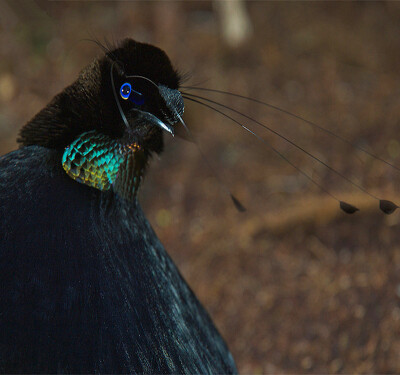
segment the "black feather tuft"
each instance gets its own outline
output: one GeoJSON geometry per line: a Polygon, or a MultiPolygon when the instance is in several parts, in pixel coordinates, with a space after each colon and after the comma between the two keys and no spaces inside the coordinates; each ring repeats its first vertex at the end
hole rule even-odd
{"type": "Polygon", "coordinates": [[[360,210],[356,207],[350,204],[343,201],[340,201],[340,207],[344,212],[348,214],[352,214],[360,210]]]}
{"type": "Polygon", "coordinates": [[[379,206],[381,210],[382,211],[386,214],[392,214],[398,207],[397,205],[390,201],[386,200],[380,200],[380,202],[379,206]]]}
{"type": "Polygon", "coordinates": [[[246,209],[240,202],[236,197],[231,194],[230,195],[230,196],[236,208],[239,212],[245,212],[246,210],[246,209]]]}

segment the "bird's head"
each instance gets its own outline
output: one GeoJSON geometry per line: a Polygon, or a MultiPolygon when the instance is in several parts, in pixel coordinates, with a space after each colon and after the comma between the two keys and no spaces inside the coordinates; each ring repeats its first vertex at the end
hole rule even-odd
{"type": "Polygon", "coordinates": [[[108,190],[112,188],[125,197],[133,197],[136,193],[148,159],[152,152],[160,153],[163,148],[163,131],[174,135],[174,125],[180,120],[184,110],[184,102],[178,89],[180,77],[173,68],[169,59],[163,51],[154,46],[126,39],[117,47],[113,49],[103,47],[105,54],[83,69],[76,81],[54,97],[52,101],[21,129],[19,141],[23,146],[36,145],[63,151],[62,164],[68,175],[79,182],[101,190],[108,190]]]}

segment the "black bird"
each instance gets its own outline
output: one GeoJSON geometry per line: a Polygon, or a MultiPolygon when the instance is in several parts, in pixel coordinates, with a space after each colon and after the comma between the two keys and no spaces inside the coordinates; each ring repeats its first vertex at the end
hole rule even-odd
{"type": "Polygon", "coordinates": [[[163,131],[174,133],[174,125],[181,121],[184,105],[179,89],[179,75],[172,67],[167,55],[156,47],[127,39],[114,49],[104,48],[106,53],[83,70],[76,81],[61,92],[22,129],[19,140],[21,148],[0,158],[0,371],[8,373],[220,373],[237,373],[234,361],[227,347],[208,315],[186,283],[154,233],[135,198],[140,182],[152,153],[161,153],[163,146],[163,131]]]}

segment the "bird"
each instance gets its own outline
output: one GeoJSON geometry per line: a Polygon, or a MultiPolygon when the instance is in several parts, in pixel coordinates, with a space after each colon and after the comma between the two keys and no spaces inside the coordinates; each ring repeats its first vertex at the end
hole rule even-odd
{"type": "Polygon", "coordinates": [[[181,78],[164,51],[152,45],[127,38],[117,45],[101,45],[103,54],[82,70],[76,81],[59,93],[21,129],[18,140],[20,147],[0,158],[0,373],[122,373],[175,374],[238,373],[233,357],[207,312],[184,279],[151,227],[137,200],[137,193],[151,157],[162,152],[164,136],[171,136],[182,121],[184,102],[179,90],[181,78]]]}

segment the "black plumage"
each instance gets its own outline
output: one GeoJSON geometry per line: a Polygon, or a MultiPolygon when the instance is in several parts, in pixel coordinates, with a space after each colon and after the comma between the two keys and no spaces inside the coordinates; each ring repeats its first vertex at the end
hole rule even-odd
{"type": "MultiPolygon", "coordinates": [[[[0,371],[10,373],[50,373],[59,372],[82,373],[236,373],[232,356],[208,315],[188,286],[152,230],[137,201],[128,201],[111,190],[101,191],[70,179],[62,168],[61,159],[65,148],[82,133],[93,130],[106,134],[113,139],[133,139],[141,144],[148,155],[162,150],[162,130],[153,125],[135,121],[135,116],[127,116],[130,128],[126,129],[115,102],[110,81],[110,64],[116,63],[117,88],[126,74],[143,75],[158,84],[173,90],[179,87],[179,77],[162,51],[152,46],[126,40],[118,48],[109,51],[83,71],[77,81],[58,95],[22,129],[20,140],[22,148],[0,158],[0,371]]],[[[164,120],[174,115],[163,103],[154,107],[148,102],[147,111],[164,120]]]]}

